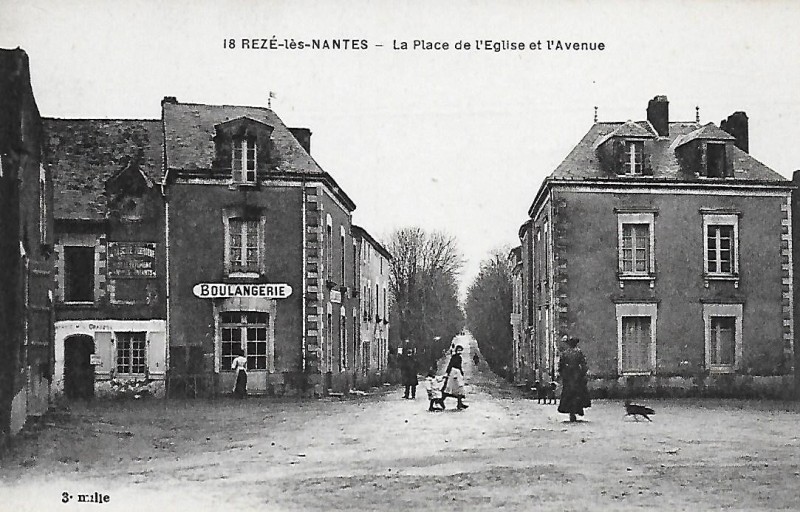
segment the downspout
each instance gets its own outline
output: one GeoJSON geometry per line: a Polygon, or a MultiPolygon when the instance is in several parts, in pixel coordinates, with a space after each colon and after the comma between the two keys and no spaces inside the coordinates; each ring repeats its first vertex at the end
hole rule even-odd
{"type": "Polygon", "coordinates": [[[306,312],[306,304],[307,288],[306,284],[307,274],[307,201],[305,189],[306,185],[305,176],[301,176],[301,198],[302,242],[301,254],[302,258],[301,269],[301,285],[302,291],[301,306],[302,316],[301,349],[302,371],[305,375],[307,368],[307,362],[306,358],[307,346],[307,342],[306,325],[307,321],[306,312]]]}
{"type": "Polygon", "coordinates": [[[165,352],[165,376],[168,375],[170,364],[169,356],[170,348],[170,307],[171,299],[170,290],[171,286],[170,275],[170,249],[169,226],[169,205],[164,184],[162,186],[162,193],[165,204],[165,272],[166,307],[165,352]]]}

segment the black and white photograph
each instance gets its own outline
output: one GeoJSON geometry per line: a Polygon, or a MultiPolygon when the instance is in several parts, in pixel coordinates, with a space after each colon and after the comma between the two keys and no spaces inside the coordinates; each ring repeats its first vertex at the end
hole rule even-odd
{"type": "Polygon", "coordinates": [[[0,3],[0,511],[374,511],[788,510],[797,508],[800,479],[800,292],[794,278],[800,276],[800,5],[789,0],[562,1],[191,0],[10,0],[0,3]]]}

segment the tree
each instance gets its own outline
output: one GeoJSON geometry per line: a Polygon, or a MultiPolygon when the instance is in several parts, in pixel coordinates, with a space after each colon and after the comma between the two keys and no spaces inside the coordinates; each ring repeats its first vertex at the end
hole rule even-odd
{"type": "Polygon", "coordinates": [[[400,340],[409,340],[416,350],[420,368],[431,368],[455,335],[462,329],[464,322],[463,314],[458,303],[458,275],[464,261],[454,237],[438,231],[429,233],[418,227],[409,227],[396,230],[391,236],[388,249],[392,254],[390,285],[394,299],[394,308],[399,320],[400,340]]]}
{"type": "Polygon", "coordinates": [[[482,262],[478,275],[468,289],[466,303],[467,326],[477,341],[484,358],[491,369],[500,376],[508,379],[512,378],[513,367],[512,328],[510,324],[510,316],[512,309],[512,267],[507,257],[508,251],[497,250],[486,260],[482,262]]]}

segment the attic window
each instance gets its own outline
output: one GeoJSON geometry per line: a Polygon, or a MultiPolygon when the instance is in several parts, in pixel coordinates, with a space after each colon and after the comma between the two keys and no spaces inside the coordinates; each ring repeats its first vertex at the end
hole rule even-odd
{"type": "Polygon", "coordinates": [[[624,169],[626,175],[643,175],[644,151],[644,143],[641,141],[627,141],[625,147],[625,152],[624,169]]]}
{"type": "Polygon", "coordinates": [[[721,143],[707,143],[707,160],[706,177],[721,178],[725,176],[725,169],[726,165],[725,158],[726,153],[725,144],[721,143]]]}
{"type": "Polygon", "coordinates": [[[255,138],[239,138],[233,140],[232,163],[232,175],[234,182],[241,183],[252,184],[256,183],[256,164],[257,146],[255,138]]]}

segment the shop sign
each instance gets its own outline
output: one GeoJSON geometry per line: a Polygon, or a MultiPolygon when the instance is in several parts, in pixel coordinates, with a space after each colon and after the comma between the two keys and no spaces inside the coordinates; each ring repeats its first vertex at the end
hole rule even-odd
{"type": "Polygon", "coordinates": [[[241,284],[219,283],[201,283],[193,286],[193,293],[196,297],[205,299],[249,297],[269,299],[280,299],[289,297],[292,293],[292,289],[290,285],[284,283],[260,284],[241,284]]]}
{"type": "Polygon", "coordinates": [[[155,262],[155,243],[128,242],[108,242],[107,267],[108,277],[113,279],[120,278],[151,278],[156,277],[155,262]]]}
{"type": "Polygon", "coordinates": [[[102,366],[102,357],[96,354],[91,354],[90,357],[90,365],[97,365],[102,366]]]}
{"type": "Polygon", "coordinates": [[[330,300],[332,303],[341,304],[341,292],[338,290],[331,290],[330,293],[330,300]]]}

